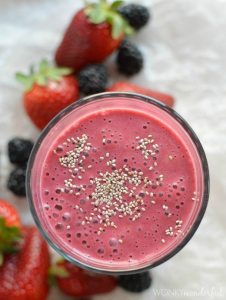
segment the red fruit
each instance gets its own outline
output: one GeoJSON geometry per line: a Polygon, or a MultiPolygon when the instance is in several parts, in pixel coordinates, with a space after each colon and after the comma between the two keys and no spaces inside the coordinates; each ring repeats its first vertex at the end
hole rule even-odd
{"type": "Polygon", "coordinates": [[[114,84],[109,88],[108,89],[109,92],[132,92],[142,94],[150,97],[160,101],[169,106],[169,107],[173,107],[175,101],[173,97],[172,96],[165,93],[160,92],[147,88],[142,87],[138,85],[129,82],[123,81],[122,82],[118,82],[114,84]]]}
{"type": "Polygon", "coordinates": [[[5,258],[4,264],[0,268],[0,300],[46,300],[48,293],[48,279],[49,257],[48,247],[38,231],[35,227],[25,227],[23,230],[23,239],[18,253],[9,255],[5,258]]]}
{"type": "Polygon", "coordinates": [[[21,224],[19,215],[15,207],[6,201],[1,199],[0,200],[0,218],[6,219],[5,220],[6,226],[11,227],[15,226],[16,227],[21,227],[21,224]]]}
{"type": "Polygon", "coordinates": [[[132,33],[132,29],[123,17],[117,10],[118,6],[123,4],[116,1],[111,5],[106,3],[108,1],[99,1],[99,3],[91,4],[86,7],[75,14],[64,35],[63,39],[58,48],[55,55],[55,60],[58,65],[72,68],[76,71],[78,71],[88,64],[101,62],[111,54],[114,50],[118,48],[125,35],[132,33]]]}
{"type": "Polygon", "coordinates": [[[71,70],[64,68],[56,68],[49,66],[46,61],[42,61],[39,68],[38,72],[34,74],[32,71],[28,76],[20,74],[17,74],[17,80],[24,84],[26,88],[24,95],[24,106],[27,113],[33,122],[39,129],[43,129],[49,122],[53,117],[70,104],[77,100],[79,96],[79,92],[77,80],[72,76],[68,76],[71,72],[71,70]]]}
{"type": "Polygon", "coordinates": [[[58,263],[58,267],[62,267],[64,269],[68,272],[68,276],[63,278],[57,276],[57,285],[65,294],[76,297],[84,297],[99,294],[108,293],[112,291],[117,285],[117,281],[115,277],[105,275],[101,275],[89,272],[82,269],[66,261],[58,263]]]}
{"type": "Polygon", "coordinates": [[[19,216],[15,208],[10,204],[4,200],[0,200],[0,268],[3,263],[4,259],[4,256],[10,253],[14,253],[19,250],[18,249],[18,242],[20,241],[21,235],[21,225],[19,216]]]}

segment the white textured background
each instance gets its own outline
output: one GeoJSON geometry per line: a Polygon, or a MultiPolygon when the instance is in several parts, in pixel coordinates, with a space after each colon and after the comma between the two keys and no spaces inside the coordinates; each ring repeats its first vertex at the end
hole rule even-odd
{"type": "MultiPolygon", "coordinates": [[[[211,192],[209,206],[204,219],[195,236],[186,247],[175,257],[161,266],[153,270],[154,283],[152,288],[141,295],[132,295],[117,289],[114,293],[94,299],[116,300],[141,299],[145,300],[200,299],[226,299],[226,184],[226,34],[226,0],[140,0],[139,2],[149,6],[153,14],[153,20],[135,39],[143,50],[146,62],[143,72],[131,80],[135,82],[144,84],[151,87],[172,93],[177,99],[176,110],[188,120],[200,138],[206,151],[209,161],[211,177],[211,192]]],[[[28,66],[44,57],[51,58],[54,50],[66,25],[76,9],[82,5],[79,0],[0,0],[0,153],[0,197],[8,199],[19,208],[26,223],[32,222],[25,199],[18,199],[5,189],[6,178],[11,167],[6,156],[6,144],[11,137],[19,136],[36,138],[38,133],[24,113],[21,103],[22,88],[15,82],[14,75],[17,70],[27,70],[28,66]]],[[[57,291],[53,291],[50,300],[67,299],[57,291]]]]}

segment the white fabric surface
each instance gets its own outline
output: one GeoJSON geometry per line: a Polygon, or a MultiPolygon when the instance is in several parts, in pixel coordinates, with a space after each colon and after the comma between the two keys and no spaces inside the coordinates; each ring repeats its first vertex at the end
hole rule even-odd
{"type": "MultiPolygon", "coordinates": [[[[196,234],[190,242],[182,251],[169,261],[153,270],[154,283],[152,288],[138,297],[143,300],[204,299],[226,299],[226,241],[225,237],[226,225],[226,186],[225,182],[226,174],[226,103],[225,99],[226,91],[226,44],[225,39],[226,17],[226,1],[220,0],[140,0],[139,3],[143,3],[151,8],[153,15],[153,21],[134,38],[139,44],[145,55],[145,67],[141,74],[132,78],[132,81],[172,93],[177,99],[176,109],[191,125],[200,138],[206,151],[209,162],[211,177],[211,192],[209,205],[203,221],[196,234]]],[[[51,58],[55,48],[60,40],[63,31],[76,9],[82,5],[82,1],[74,0],[0,0],[0,150],[1,154],[0,163],[0,197],[8,199],[19,208],[25,223],[32,223],[26,200],[14,197],[5,187],[7,174],[12,167],[9,163],[6,154],[6,143],[13,136],[37,137],[38,132],[24,113],[21,101],[22,87],[14,80],[14,75],[17,70],[26,70],[31,63],[37,62],[44,57],[51,58]]],[[[122,299],[137,299],[138,296],[127,293],[118,288],[114,293],[108,295],[94,298],[107,300],[122,299]]],[[[51,293],[50,299],[54,300],[67,299],[56,290],[51,293]]],[[[114,79],[119,77],[116,73],[114,79]]]]}

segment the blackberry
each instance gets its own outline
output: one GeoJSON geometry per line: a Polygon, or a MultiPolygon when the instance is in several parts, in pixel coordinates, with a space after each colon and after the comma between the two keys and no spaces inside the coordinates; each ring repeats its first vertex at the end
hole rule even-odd
{"type": "Polygon", "coordinates": [[[144,62],[142,53],[141,52],[135,44],[130,41],[126,39],[121,43],[116,59],[118,70],[121,73],[129,76],[134,75],[140,71],[143,67],[144,62]]]}
{"type": "Polygon", "coordinates": [[[25,184],[26,174],[26,165],[15,168],[11,173],[10,173],[7,184],[7,188],[15,194],[15,195],[20,196],[26,196],[25,184]]]}
{"type": "Polygon", "coordinates": [[[119,286],[120,286],[124,289],[131,292],[138,293],[142,292],[150,287],[152,282],[152,279],[149,272],[142,272],[144,273],[140,273],[131,275],[123,275],[119,276],[119,286]]]}
{"type": "Polygon", "coordinates": [[[150,18],[150,13],[148,9],[145,6],[137,4],[129,4],[123,6],[118,9],[119,13],[123,16],[134,29],[138,30],[140,29],[147,24],[150,18]]]}
{"type": "Polygon", "coordinates": [[[8,142],[8,154],[10,162],[16,164],[23,164],[27,162],[29,158],[31,151],[33,147],[33,142],[29,140],[21,138],[16,138],[18,137],[14,138],[8,142]]]}
{"type": "Polygon", "coordinates": [[[81,71],[78,75],[78,81],[80,90],[83,94],[88,95],[97,93],[104,92],[106,89],[108,78],[107,72],[105,66],[101,64],[90,64],[81,71]]]}

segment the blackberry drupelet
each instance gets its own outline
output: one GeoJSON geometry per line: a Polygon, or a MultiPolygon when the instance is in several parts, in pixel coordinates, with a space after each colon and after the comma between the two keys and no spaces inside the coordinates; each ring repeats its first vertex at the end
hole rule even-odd
{"type": "Polygon", "coordinates": [[[18,196],[26,196],[25,182],[26,178],[26,165],[15,168],[11,173],[10,173],[7,184],[8,189],[18,196]]]}
{"type": "Polygon", "coordinates": [[[150,13],[148,9],[145,6],[137,4],[130,4],[120,7],[118,10],[122,15],[134,29],[138,30],[145,26],[148,22],[150,18],[150,13]]]}
{"type": "Polygon", "coordinates": [[[32,141],[25,139],[15,137],[17,138],[14,138],[8,142],[8,154],[10,162],[14,164],[23,164],[27,162],[29,158],[30,154],[34,144],[33,143],[32,141]]]}
{"type": "Polygon", "coordinates": [[[138,293],[142,292],[150,287],[152,282],[152,279],[149,272],[142,272],[144,273],[140,273],[131,275],[123,275],[119,276],[119,286],[120,286],[124,289],[131,292],[138,293]]]}
{"type": "Polygon", "coordinates": [[[89,95],[97,93],[104,92],[106,89],[108,78],[107,72],[105,66],[101,64],[91,64],[84,68],[78,75],[78,80],[80,92],[81,92],[86,95],[89,95]]]}
{"type": "Polygon", "coordinates": [[[118,68],[119,69],[117,70],[123,74],[130,76],[134,75],[140,71],[143,67],[144,62],[142,53],[141,52],[135,44],[130,41],[126,39],[121,43],[116,59],[116,63],[118,68]]]}

